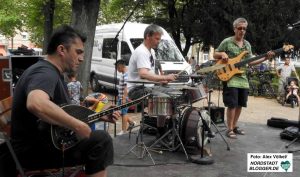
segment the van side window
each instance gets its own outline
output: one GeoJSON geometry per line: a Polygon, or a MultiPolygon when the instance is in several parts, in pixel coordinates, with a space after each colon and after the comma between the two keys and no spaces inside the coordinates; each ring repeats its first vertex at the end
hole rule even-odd
{"type": "Polygon", "coordinates": [[[134,49],[136,49],[139,45],[143,43],[143,38],[131,38],[130,41],[134,49]]]}
{"type": "Polygon", "coordinates": [[[113,40],[115,39],[111,38],[107,38],[103,39],[103,44],[102,57],[105,58],[112,59],[116,59],[117,57],[117,40],[115,41],[113,42],[113,40]],[[112,41],[113,43],[112,45],[112,41]]]}
{"type": "Polygon", "coordinates": [[[122,41],[121,44],[121,58],[126,61],[129,62],[129,60],[131,56],[131,52],[128,44],[126,43],[128,42],[122,41]]]}

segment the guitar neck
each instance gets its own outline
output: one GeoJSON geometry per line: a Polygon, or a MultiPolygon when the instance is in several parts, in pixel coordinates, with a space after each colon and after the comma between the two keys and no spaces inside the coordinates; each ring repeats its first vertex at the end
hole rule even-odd
{"type": "MultiPolygon", "coordinates": [[[[267,56],[267,53],[260,55],[247,59],[244,60],[240,62],[235,64],[235,67],[239,67],[238,68],[246,65],[247,64],[262,58],[267,56]]],[[[281,48],[279,49],[273,50],[274,53],[277,54],[282,52],[283,50],[283,48],[281,48]]]]}
{"type": "Polygon", "coordinates": [[[99,120],[99,118],[103,116],[112,114],[115,111],[121,110],[122,109],[136,104],[140,102],[144,99],[150,95],[148,94],[138,99],[122,105],[108,109],[105,110],[98,113],[95,113],[90,115],[84,120],[83,121],[87,123],[91,123],[99,120]]]}

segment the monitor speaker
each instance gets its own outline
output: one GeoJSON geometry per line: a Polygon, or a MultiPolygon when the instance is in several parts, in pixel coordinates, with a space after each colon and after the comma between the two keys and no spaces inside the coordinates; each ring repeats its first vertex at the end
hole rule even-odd
{"type": "MultiPolygon", "coordinates": [[[[225,108],[223,107],[216,107],[214,106],[210,108],[210,115],[211,119],[215,124],[224,123],[224,112],[225,108]]],[[[205,107],[206,110],[208,110],[208,107],[205,107]]]]}

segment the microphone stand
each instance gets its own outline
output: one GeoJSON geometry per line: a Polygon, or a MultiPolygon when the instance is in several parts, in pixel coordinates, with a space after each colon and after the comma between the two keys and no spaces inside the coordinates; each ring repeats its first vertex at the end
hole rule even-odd
{"type": "MultiPolygon", "coordinates": [[[[113,46],[115,42],[117,43],[117,47],[116,54],[115,63],[117,62],[118,58],[118,40],[119,42],[118,38],[120,33],[123,29],[125,25],[139,5],[142,0],[139,0],[136,4],[134,8],[126,19],[119,31],[117,33],[115,37],[111,43],[111,46],[113,46]]],[[[116,92],[117,88],[117,81],[118,83],[117,75],[117,65],[115,65],[114,80],[114,89],[116,92]]],[[[114,137],[116,137],[116,124],[114,124],[114,137]]],[[[117,95],[115,95],[114,100],[114,104],[116,104],[117,100],[117,95]]],[[[123,119],[122,120],[123,122],[123,119]]]]}

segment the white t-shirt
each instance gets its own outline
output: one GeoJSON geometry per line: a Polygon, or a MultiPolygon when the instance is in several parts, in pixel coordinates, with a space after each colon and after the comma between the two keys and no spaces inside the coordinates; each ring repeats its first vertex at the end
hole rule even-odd
{"type": "MultiPolygon", "coordinates": [[[[129,61],[128,72],[128,81],[136,81],[141,79],[138,73],[138,69],[145,68],[149,69],[149,73],[150,72],[154,74],[154,65],[152,65],[150,59],[151,55],[153,56],[149,50],[148,50],[144,44],[143,42],[140,46],[138,46],[132,54],[129,61]]],[[[129,91],[137,85],[143,85],[141,84],[131,83],[127,83],[128,91],[129,91]]],[[[147,84],[144,86],[148,87],[152,87],[154,85],[152,84],[147,84]]]]}

